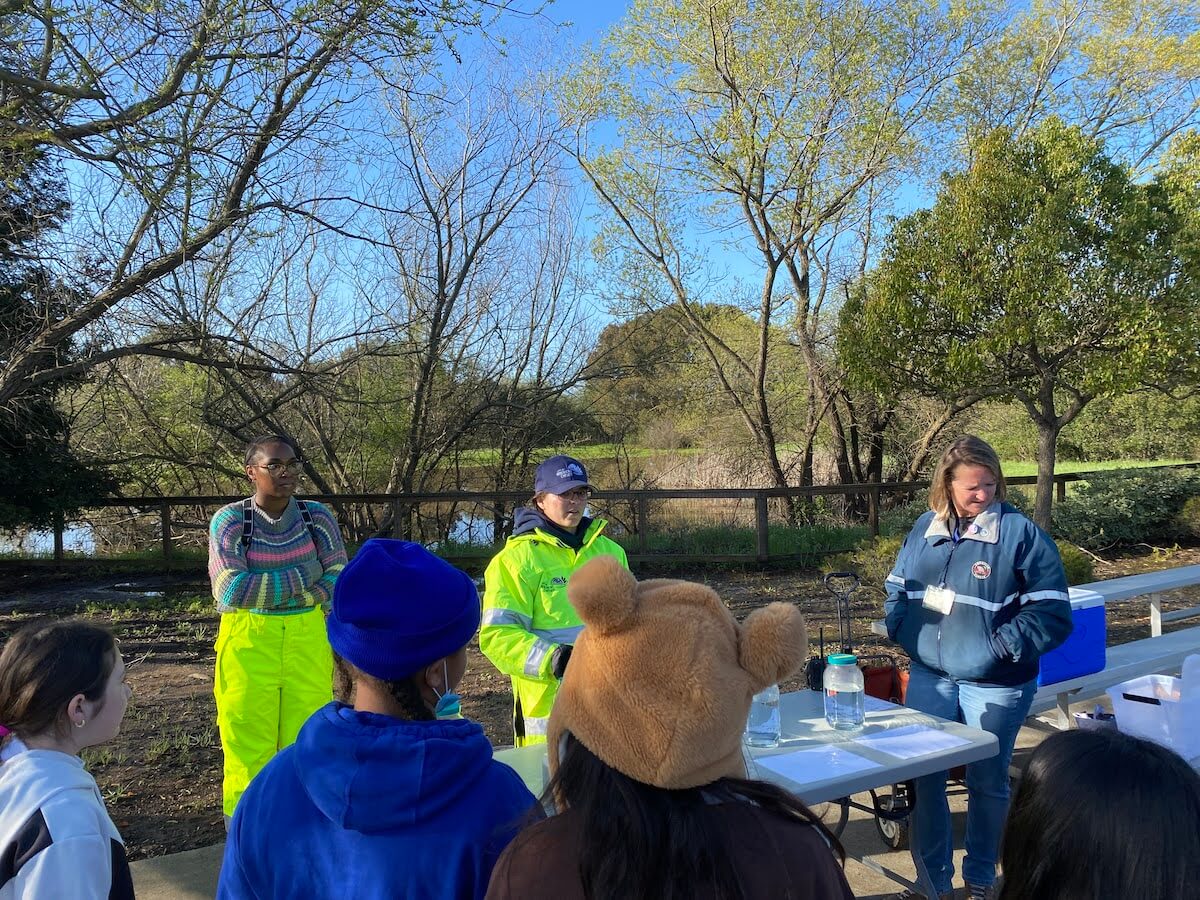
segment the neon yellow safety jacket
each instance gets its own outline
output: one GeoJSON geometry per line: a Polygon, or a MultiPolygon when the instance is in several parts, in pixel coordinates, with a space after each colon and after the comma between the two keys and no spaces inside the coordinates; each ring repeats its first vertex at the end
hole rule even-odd
{"type": "Polygon", "coordinates": [[[514,700],[514,743],[519,746],[545,742],[547,721],[561,681],[552,672],[552,656],[559,645],[573,645],[583,625],[568,600],[566,588],[570,575],[589,559],[601,555],[612,555],[628,566],[624,548],[601,533],[608,523],[598,518],[589,524],[578,552],[539,527],[512,536],[486,568],[480,648],[501,672],[511,677],[514,700]]]}

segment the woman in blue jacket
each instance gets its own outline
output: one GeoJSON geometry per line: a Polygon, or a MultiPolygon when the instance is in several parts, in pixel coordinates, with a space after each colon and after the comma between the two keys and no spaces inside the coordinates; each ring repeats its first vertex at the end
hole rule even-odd
{"type": "MultiPolygon", "coordinates": [[[[992,898],[998,849],[1009,800],[1008,770],[1018,729],[1028,714],[1035,691],[1039,657],[1062,643],[1073,629],[1065,575],[1057,548],[1047,534],[1010,504],[1005,503],[1005,483],[997,454],[985,441],[970,435],[957,439],[943,454],[932,478],[929,511],[918,520],[907,537],[887,582],[886,620],[889,636],[903,647],[912,659],[905,703],[911,708],[993,733],[999,741],[999,755],[967,766],[968,807],[963,875],[971,899],[992,898]]],[[[913,829],[919,851],[940,894],[949,894],[954,871],[951,821],[945,793],[946,772],[917,779],[913,829]]]]}

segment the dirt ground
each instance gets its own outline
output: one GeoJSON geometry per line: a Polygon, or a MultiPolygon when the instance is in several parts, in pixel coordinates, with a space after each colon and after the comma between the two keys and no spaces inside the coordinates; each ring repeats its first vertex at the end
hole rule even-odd
{"type": "MultiPolygon", "coordinates": [[[[209,845],[224,838],[220,801],[221,755],[215,720],[212,686],[217,615],[212,611],[206,582],[200,574],[101,577],[9,569],[3,579],[6,589],[0,593],[0,641],[26,622],[44,616],[83,615],[110,626],[120,639],[134,693],[119,737],[110,744],[85,751],[85,759],[134,860],[209,845]]],[[[807,616],[814,654],[822,625],[828,651],[838,642],[834,601],[814,570],[710,570],[671,574],[710,583],[740,617],[768,601],[796,602],[807,616]]],[[[472,643],[467,677],[461,687],[464,715],[481,722],[494,745],[511,744],[509,679],[498,674],[472,643]]],[[[1110,558],[1096,566],[1096,580],[1200,562],[1200,547],[1110,558]]],[[[866,587],[855,596],[851,607],[853,640],[860,653],[899,653],[869,631],[869,623],[882,615],[882,592],[866,587]]],[[[1108,639],[1110,646],[1149,635],[1149,609],[1144,599],[1109,608],[1108,639]]],[[[1200,588],[1171,593],[1164,609],[1180,608],[1200,603],[1200,588]]],[[[785,690],[801,686],[794,680],[783,685],[785,690]]]]}

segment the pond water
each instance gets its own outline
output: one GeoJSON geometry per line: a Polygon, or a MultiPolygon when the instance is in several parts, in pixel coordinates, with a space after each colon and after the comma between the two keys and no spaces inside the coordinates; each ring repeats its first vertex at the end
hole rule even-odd
{"type": "Polygon", "coordinates": [[[466,513],[458,513],[449,531],[448,538],[449,542],[459,544],[488,546],[494,542],[495,528],[493,517],[489,516],[479,516],[466,513]]]}
{"type": "MultiPolygon", "coordinates": [[[[16,532],[0,532],[0,554],[6,554],[32,556],[52,556],[54,551],[54,534],[52,530],[27,530],[16,532]]],[[[85,523],[70,523],[64,528],[63,543],[65,552],[90,555],[94,554],[96,547],[92,526],[85,523]]]]}
{"type": "MultiPolygon", "coordinates": [[[[0,554],[20,556],[45,557],[52,556],[54,551],[54,535],[52,530],[28,530],[15,532],[0,532],[0,554]]],[[[459,513],[450,528],[448,537],[451,544],[488,546],[493,543],[495,532],[493,517],[459,513]]],[[[87,523],[70,523],[64,530],[63,540],[65,553],[83,555],[94,555],[96,551],[95,527],[87,523]]]]}

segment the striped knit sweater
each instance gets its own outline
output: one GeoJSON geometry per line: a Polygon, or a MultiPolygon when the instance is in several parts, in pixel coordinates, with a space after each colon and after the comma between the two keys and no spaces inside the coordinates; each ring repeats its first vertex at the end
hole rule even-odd
{"type": "Polygon", "coordinates": [[[263,612],[286,613],[319,605],[328,608],[337,574],[346,565],[347,557],[339,527],[330,510],[318,502],[306,501],[317,535],[316,545],[299,511],[296,500],[292,499],[277,522],[272,522],[255,506],[251,540],[248,548],[242,545],[243,523],[242,502],[236,502],[223,507],[212,518],[209,536],[209,573],[218,612],[250,608],[263,612]]]}

